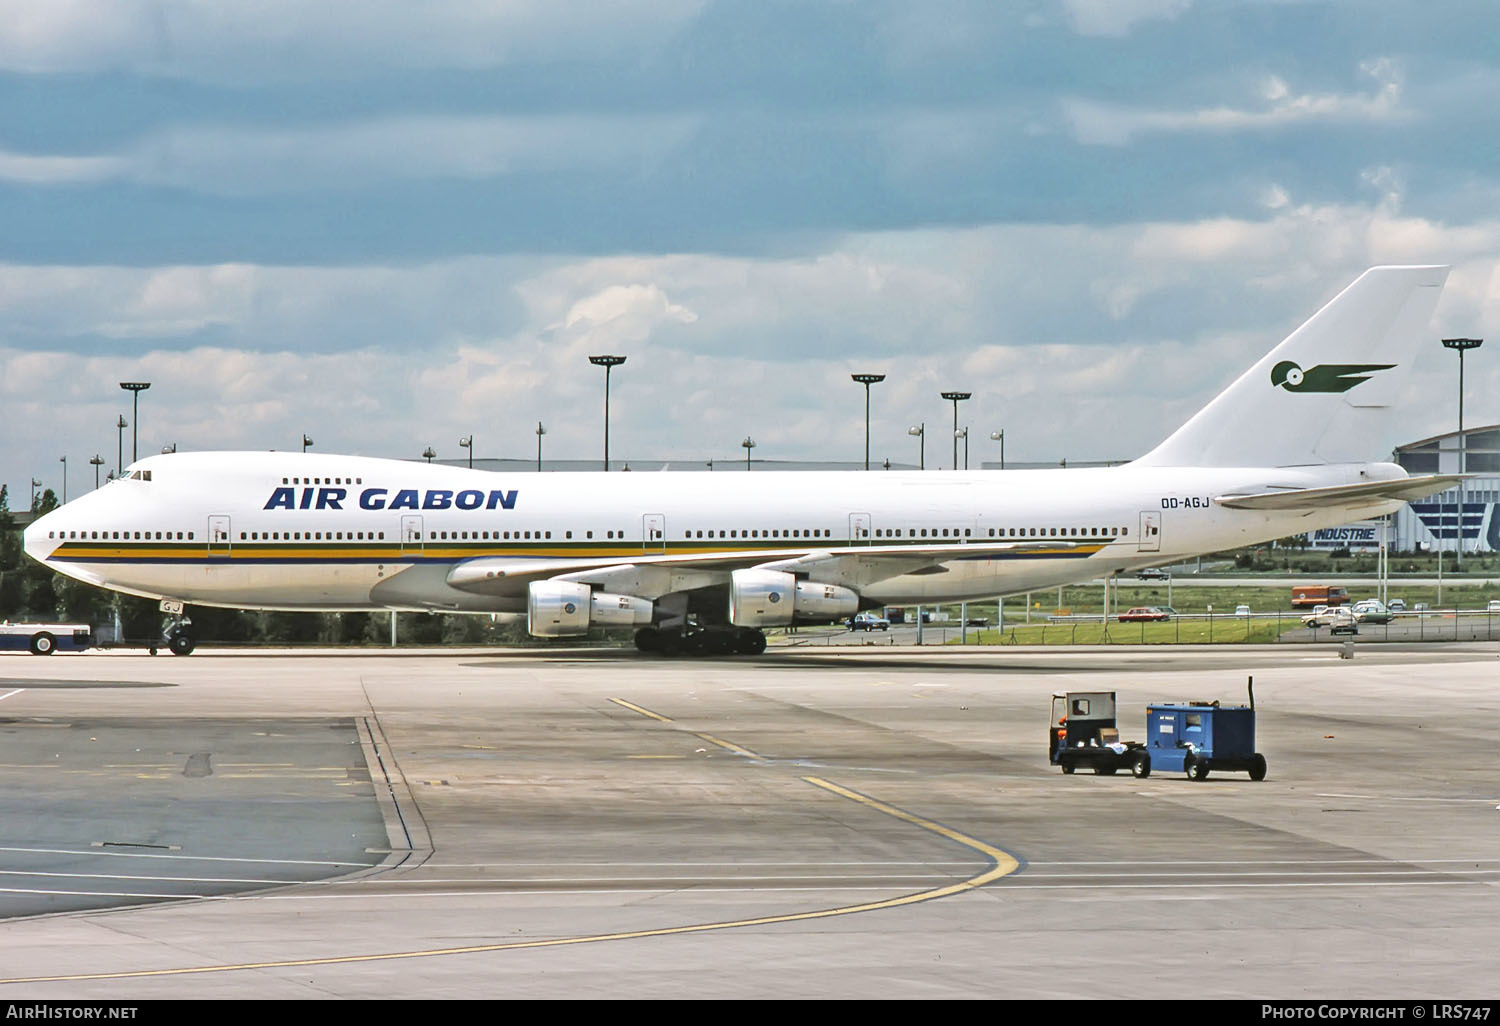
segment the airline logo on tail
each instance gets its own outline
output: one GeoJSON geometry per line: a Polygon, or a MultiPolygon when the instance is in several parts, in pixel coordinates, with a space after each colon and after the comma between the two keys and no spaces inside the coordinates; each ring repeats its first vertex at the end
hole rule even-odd
{"type": "Polygon", "coordinates": [[[1279,386],[1289,392],[1304,393],[1342,393],[1369,379],[1373,372],[1389,369],[1397,365],[1351,365],[1335,364],[1319,365],[1304,371],[1298,364],[1292,361],[1281,361],[1271,369],[1271,381],[1274,386],[1279,386]]]}

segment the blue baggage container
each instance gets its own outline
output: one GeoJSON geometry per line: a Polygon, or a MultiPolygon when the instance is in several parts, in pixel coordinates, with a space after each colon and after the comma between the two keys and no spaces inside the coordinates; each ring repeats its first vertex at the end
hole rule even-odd
{"type": "Polygon", "coordinates": [[[1256,750],[1254,706],[1226,706],[1216,702],[1150,703],[1147,712],[1147,746],[1153,770],[1182,771],[1192,780],[1203,780],[1213,771],[1247,771],[1253,781],[1265,779],[1267,763],[1256,750]]]}

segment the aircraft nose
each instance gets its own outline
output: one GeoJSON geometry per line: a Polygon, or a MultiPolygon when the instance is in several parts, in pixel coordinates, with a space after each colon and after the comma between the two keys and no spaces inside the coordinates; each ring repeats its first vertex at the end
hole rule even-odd
{"type": "Polygon", "coordinates": [[[49,533],[55,534],[58,521],[55,513],[49,512],[31,523],[23,530],[23,547],[26,554],[39,562],[45,562],[56,548],[58,543],[56,538],[49,537],[49,533]]]}

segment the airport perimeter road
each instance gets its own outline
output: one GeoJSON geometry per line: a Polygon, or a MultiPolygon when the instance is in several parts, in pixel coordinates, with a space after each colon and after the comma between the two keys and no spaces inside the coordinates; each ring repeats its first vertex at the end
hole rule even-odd
{"type": "Polygon", "coordinates": [[[1361,647],[1352,661],[1323,646],[1045,650],[873,647],[773,650],[758,659],[668,660],[597,650],[247,654],[202,649],[188,658],[119,653],[0,658],[0,813],[0,999],[323,998],[1184,997],[1492,998],[1500,943],[1499,643],[1361,647]],[[1117,690],[1123,739],[1140,739],[1148,700],[1242,700],[1252,673],[1268,779],[1063,775],[1045,761],[1052,692],[1117,690]]]}

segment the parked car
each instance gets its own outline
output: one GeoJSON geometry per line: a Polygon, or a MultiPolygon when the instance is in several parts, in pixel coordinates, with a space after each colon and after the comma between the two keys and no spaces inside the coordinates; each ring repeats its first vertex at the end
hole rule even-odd
{"type": "Polygon", "coordinates": [[[1487,604],[1487,612],[1494,613],[1500,613],[1500,599],[1490,599],[1487,604]]]}
{"type": "Polygon", "coordinates": [[[1251,614],[1251,607],[1246,604],[1240,604],[1236,606],[1234,613],[1238,616],[1242,615],[1247,616],[1251,614]]]}
{"type": "Polygon", "coordinates": [[[1140,622],[1163,621],[1169,619],[1169,615],[1156,607],[1134,607],[1118,615],[1118,622],[1140,622]]]}
{"type": "Polygon", "coordinates": [[[1330,607],[1326,605],[1316,605],[1311,612],[1302,615],[1302,622],[1305,627],[1313,628],[1326,626],[1330,618],[1330,607]]]}
{"type": "Polygon", "coordinates": [[[1391,598],[1387,605],[1388,610],[1393,613],[1402,612],[1407,608],[1406,604],[1402,598],[1391,598]]]}
{"type": "Polygon", "coordinates": [[[1144,580],[1165,580],[1170,578],[1170,574],[1166,569],[1160,568],[1146,568],[1137,571],[1136,575],[1137,579],[1144,580]]]}
{"type": "Polygon", "coordinates": [[[1355,603],[1351,608],[1356,619],[1359,623],[1384,624],[1390,623],[1393,617],[1390,609],[1377,599],[1366,599],[1355,603]]]}
{"type": "Polygon", "coordinates": [[[1312,628],[1327,627],[1331,634],[1349,633],[1347,634],[1358,634],[1358,620],[1356,614],[1348,607],[1330,607],[1320,613],[1316,611],[1302,616],[1304,627],[1312,628]]]}
{"type": "Polygon", "coordinates": [[[1329,615],[1329,630],[1331,635],[1346,634],[1359,634],[1358,625],[1359,621],[1356,615],[1349,609],[1340,607],[1331,611],[1329,615]]]}
{"type": "Polygon", "coordinates": [[[1157,606],[1156,608],[1161,612],[1165,614],[1165,618],[1170,620],[1178,615],[1174,607],[1166,606],[1157,606]]]}
{"type": "Polygon", "coordinates": [[[966,620],[966,625],[972,627],[986,627],[990,625],[990,618],[983,616],[971,616],[966,620]]]}
{"type": "Polygon", "coordinates": [[[849,619],[846,623],[849,630],[854,631],[862,630],[867,632],[875,630],[885,631],[889,630],[891,625],[889,620],[871,613],[859,613],[849,619]]]}

